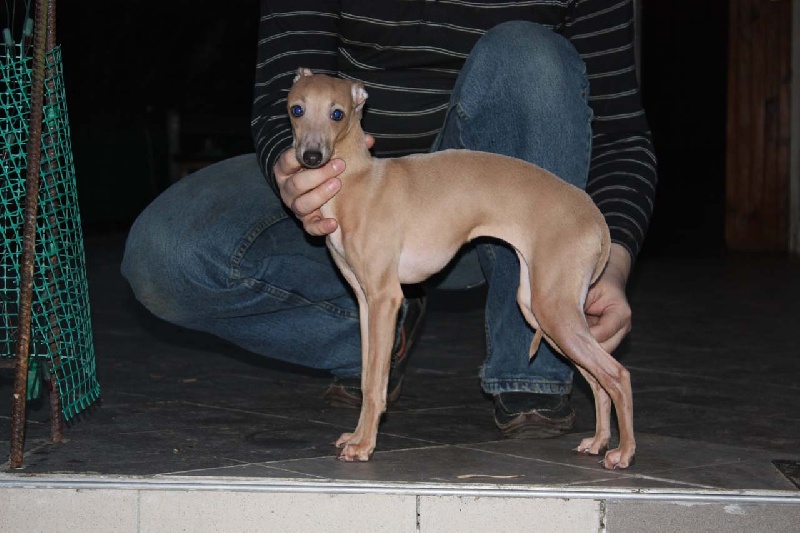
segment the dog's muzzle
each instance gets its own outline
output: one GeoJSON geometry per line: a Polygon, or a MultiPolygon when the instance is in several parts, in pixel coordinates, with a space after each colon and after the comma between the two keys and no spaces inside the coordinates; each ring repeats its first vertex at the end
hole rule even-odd
{"type": "Polygon", "coordinates": [[[310,168],[316,168],[322,165],[323,161],[323,155],[321,151],[313,150],[309,150],[302,153],[302,163],[306,166],[310,168]]]}

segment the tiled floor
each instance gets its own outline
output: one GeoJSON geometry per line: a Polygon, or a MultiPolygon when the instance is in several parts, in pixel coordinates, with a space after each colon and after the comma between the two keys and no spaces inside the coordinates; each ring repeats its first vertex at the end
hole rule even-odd
{"type": "MultiPolygon", "coordinates": [[[[118,272],[123,235],[106,235],[86,239],[97,365],[103,401],[65,430],[66,443],[48,445],[47,408],[31,404],[23,474],[59,474],[233,476],[386,482],[474,483],[599,488],[798,491],[797,487],[772,462],[789,461],[784,470],[797,476],[800,438],[800,263],[780,257],[716,254],[703,257],[651,256],[641,259],[629,291],[635,317],[634,330],[617,355],[632,372],[638,449],[636,465],[627,471],[604,471],[593,458],[576,455],[569,450],[593,429],[593,407],[582,382],[572,396],[579,415],[574,434],[547,440],[503,440],[493,425],[491,403],[481,392],[477,375],[483,357],[481,294],[433,294],[425,326],[410,363],[403,396],[385,417],[374,459],[365,465],[336,462],[331,441],[356,424],[357,411],[327,407],[321,397],[329,377],[279,365],[246,353],[215,338],[176,328],[152,318],[133,300],[118,272]]],[[[8,451],[11,373],[0,370],[0,453],[5,460],[8,451]]]]}

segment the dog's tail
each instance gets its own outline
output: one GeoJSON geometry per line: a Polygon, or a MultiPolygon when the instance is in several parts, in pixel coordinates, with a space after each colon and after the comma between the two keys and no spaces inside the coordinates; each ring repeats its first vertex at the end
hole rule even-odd
{"type": "Polygon", "coordinates": [[[543,337],[543,331],[541,327],[535,331],[534,337],[530,346],[529,355],[529,359],[533,359],[533,358],[538,350],[540,344],[543,337]]]}

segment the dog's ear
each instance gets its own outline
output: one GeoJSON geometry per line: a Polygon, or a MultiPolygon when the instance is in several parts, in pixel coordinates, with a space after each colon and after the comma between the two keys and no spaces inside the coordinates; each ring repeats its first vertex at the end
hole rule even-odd
{"type": "Polygon", "coordinates": [[[366,101],[368,97],[368,94],[365,89],[363,85],[359,82],[354,82],[351,89],[355,112],[361,112],[366,101]]]}
{"type": "Polygon", "coordinates": [[[301,67],[297,71],[293,81],[293,84],[303,77],[310,76],[314,75],[313,74],[313,73],[310,69],[301,67]]]}

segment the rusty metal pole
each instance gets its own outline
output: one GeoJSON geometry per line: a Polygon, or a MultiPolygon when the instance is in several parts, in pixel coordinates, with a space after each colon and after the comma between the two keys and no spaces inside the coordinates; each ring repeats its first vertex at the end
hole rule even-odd
{"type": "MultiPolygon", "coordinates": [[[[60,443],[63,439],[63,423],[60,394],[57,382],[57,375],[56,368],[60,365],[59,345],[56,340],[61,334],[57,313],[61,304],[57,283],[61,272],[58,255],[54,255],[49,258],[50,267],[47,272],[48,289],[51,295],[54,308],[48,311],[48,321],[52,329],[48,334],[50,351],[53,357],[53,365],[49,382],[50,404],[50,419],[51,439],[52,443],[60,443]]],[[[47,155],[48,167],[41,177],[46,185],[53,213],[59,212],[58,196],[51,171],[55,157],[54,138],[58,133],[57,129],[51,123],[50,128],[44,139],[44,144],[47,155]]],[[[56,45],[56,0],[49,0],[46,45],[46,54],[50,53],[56,45]]],[[[55,84],[53,80],[56,75],[55,69],[46,69],[47,88],[49,96],[48,105],[51,109],[56,105],[55,84]]],[[[53,238],[57,240],[61,237],[55,214],[51,214],[49,220],[53,238]]]]}
{"type": "Polygon", "coordinates": [[[23,230],[23,246],[20,260],[19,315],[16,354],[16,368],[12,407],[11,440],[9,463],[11,468],[21,468],[23,461],[28,368],[31,334],[31,309],[33,285],[37,212],[41,156],[41,148],[46,37],[48,13],[48,0],[38,0],[36,6],[31,91],[31,107],[27,153],[26,191],[23,230]]]}

